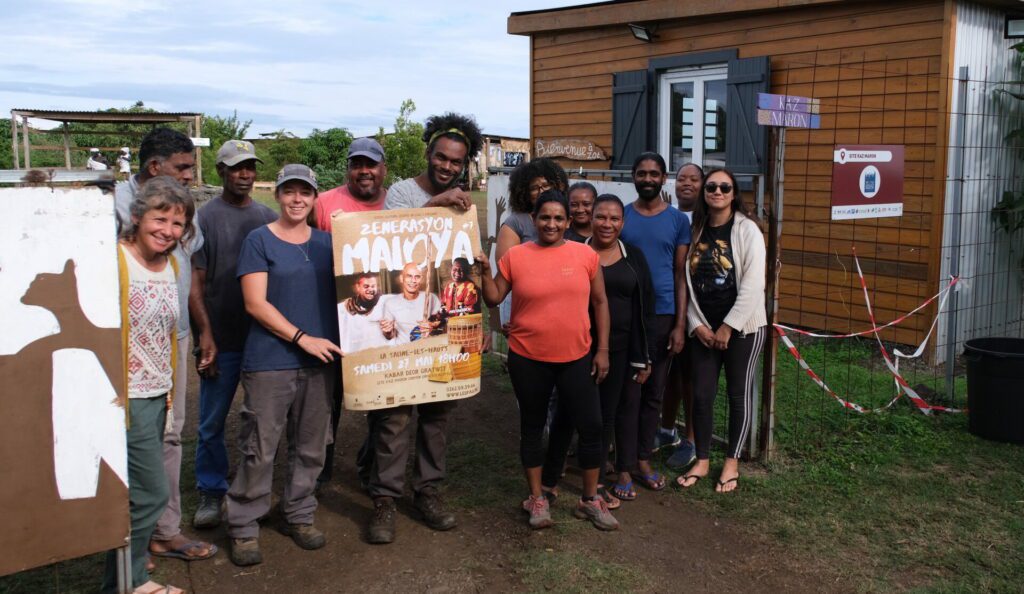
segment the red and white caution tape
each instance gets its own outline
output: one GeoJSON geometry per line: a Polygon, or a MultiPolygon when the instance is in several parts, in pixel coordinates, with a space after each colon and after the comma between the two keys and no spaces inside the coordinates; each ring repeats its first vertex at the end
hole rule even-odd
{"type": "Polygon", "coordinates": [[[866,282],[854,247],[853,255],[871,325],[868,330],[842,335],[813,333],[779,324],[773,325],[787,349],[816,385],[829,394],[846,408],[863,414],[881,412],[890,408],[904,393],[923,414],[929,415],[934,411],[953,413],[964,412],[960,409],[929,404],[909,385],[899,372],[898,365],[899,358],[916,358],[922,354],[936,327],[939,315],[944,308],[950,292],[959,281],[959,277],[952,277],[948,285],[910,312],[882,326],[877,325],[871,304],[866,282]],[[810,337],[835,339],[850,338],[872,334],[875,338],[887,367],[893,376],[897,389],[895,397],[882,408],[868,409],[841,397],[826,384],[810,367],[785,332],[790,331],[810,337]],[[927,334],[913,354],[907,355],[898,350],[894,350],[897,357],[895,365],[878,333],[882,330],[894,326],[920,311],[936,300],[941,298],[935,317],[927,334]]]}

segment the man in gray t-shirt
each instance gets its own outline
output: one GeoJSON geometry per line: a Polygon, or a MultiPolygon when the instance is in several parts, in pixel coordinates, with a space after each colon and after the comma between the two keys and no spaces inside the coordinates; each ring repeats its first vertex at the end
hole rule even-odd
{"type": "MultiPolygon", "coordinates": [[[[472,118],[452,113],[427,118],[424,135],[426,145],[427,169],[418,176],[396,183],[388,189],[384,209],[444,206],[467,210],[473,204],[469,193],[457,187],[470,159],[479,152],[483,141],[480,130],[472,118]]],[[[396,506],[394,500],[403,494],[412,420],[413,405],[371,411],[370,425],[377,428],[371,436],[373,461],[368,489],[376,510],[368,526],[368,541],[376,545],[394,541],[396,506]]],[[[417,437],[412,486],[415,493],[414,503],[428,526],[436,530],[446,530],[456,527],[455,516],[444,509],[438,494],[439,486],[445,477],[446,435],[447,418],[455,405],[454,400],[417,405],[417,437]]],[[[428,314],[440,307],[439,303],[429,305],[422,300],[412,304],[416,311],[404,306],[405,295],[391,295],[383,304],[386,318],[389,304],[393,301],[392,322],[382,329],[389,338],[399,341],[399,331],[410,334],[401,338],[408,342],[412,331],[423,319],[424,309],[428,314]]],[[[435,294],[423,299],[437,300],[435,294]]],[[[413,292],[403,288],[404,294],[413,292]]]]}
{"type": "Polygon", "coordinates": [[[238,259],[243,241],[249,233],[277,219],[278,215],[271,209],[252,200],[251,194],[256,176],[256,163],[260,161],[251,142],[230,139],[217,151],[217,171],[224,183],[221,195],[203,206],[198,213],[199,224],[206,236],[206,243],[194,256],[194,290],[190,300],[193,319],[199,335],[197,367],[200,375],[199,426],[194,473],[201,500],[192,521],[196,528],[212,528],[220,523],[220,502],[227,490],[228,459],[223,429],[239,382],[243,350],[251,320],[246,313],[240,285],[236,273],[238,259]]]}

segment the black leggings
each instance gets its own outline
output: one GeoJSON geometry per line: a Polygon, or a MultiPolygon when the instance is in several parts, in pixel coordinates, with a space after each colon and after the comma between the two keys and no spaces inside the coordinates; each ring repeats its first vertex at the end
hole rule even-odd
{"type": "Polygon", "coordinates": [[[754,383],[759,356],[765,340],[766,328],[762,327],[756,331],[742,337],[738,331],[733,333],[726,350],[709,349],[694,336],[689,345],[692,366],[694,434],[697,459],[708,460],[713,429],[714,403],[717,392],[719,375],[724,364],[729,408],[728,458],[739,458],[750,431],[753,413],[754,383]]]}
{"type": "Polygon", "coordinates": [[[602,432],[601,411],[597,388],[591,375],[592,358],[589,353],[580,359],[565,363],[552,363],[537,361],[521,356],[510,350],[508,356],[508,369],[515,394],[519,404],[521,432],[520,452],[522,464],[526,468],[542,467],[545,458],[543,433],[553,387],[558,389],[559,410],[568,414],[572,424],[579,434],[578,457],[581,469],[599,468],[602,460],[601,442],[602,432]]]}
{"type": "MultiPolygon", "coordinates": [[[[627,350],[609,352],[609,372],[603,382],[598,385],[602,426],[601,444],[602,462],[606,462],[608,450],[615,433],[616,414],[625,382],[631,382],[630,375],[637,370],[630,369],[627,350]]],[[[570,412],[559,406],[550,429],[548,448],[542,472],[542,483],[545,487],[554,488],[558,484],[575,428],[570,412]]]]}

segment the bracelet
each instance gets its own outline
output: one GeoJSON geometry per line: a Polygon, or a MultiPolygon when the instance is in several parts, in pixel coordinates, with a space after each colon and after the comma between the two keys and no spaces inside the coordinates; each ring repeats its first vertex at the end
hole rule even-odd
{"type": "Polygon", "coordinates": [[[307,334],[303,331],[304,330],[298,329],[295,334],[291,340],[291,344],[296,345],[303,335],[307,334]]]}
{"type": "Polygon", "coordinates": [[[610,349],[607,347],[599,347],[595,350],[600,351],[607,351],[610,349]]]}

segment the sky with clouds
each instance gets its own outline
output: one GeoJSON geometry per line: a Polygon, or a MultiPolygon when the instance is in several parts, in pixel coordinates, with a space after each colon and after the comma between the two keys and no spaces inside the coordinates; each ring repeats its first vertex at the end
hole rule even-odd
{"type": "Polygon", "coordinates": [[[302,135],[314,128],[346,127],[357,136],[391,128],[403,99],[412,98],[418,107],[414,119],[447,110],[473,114],[487,133],[528,136],[528,38],[506,34],[509,13],[585,3],[581,0],[510,0],[498,3],[475,0],[351,2],[347,0],[297,0],[290,2],[259,0],[139,0],[7,0],[4,11],[4,52],[0,52],[0,115],[16,108],[90,110],[130,106],[138,100],[157,110],[229,115],[236,109],[241,120],[253,120],[249,135],[283,129],[302,135]]]}

